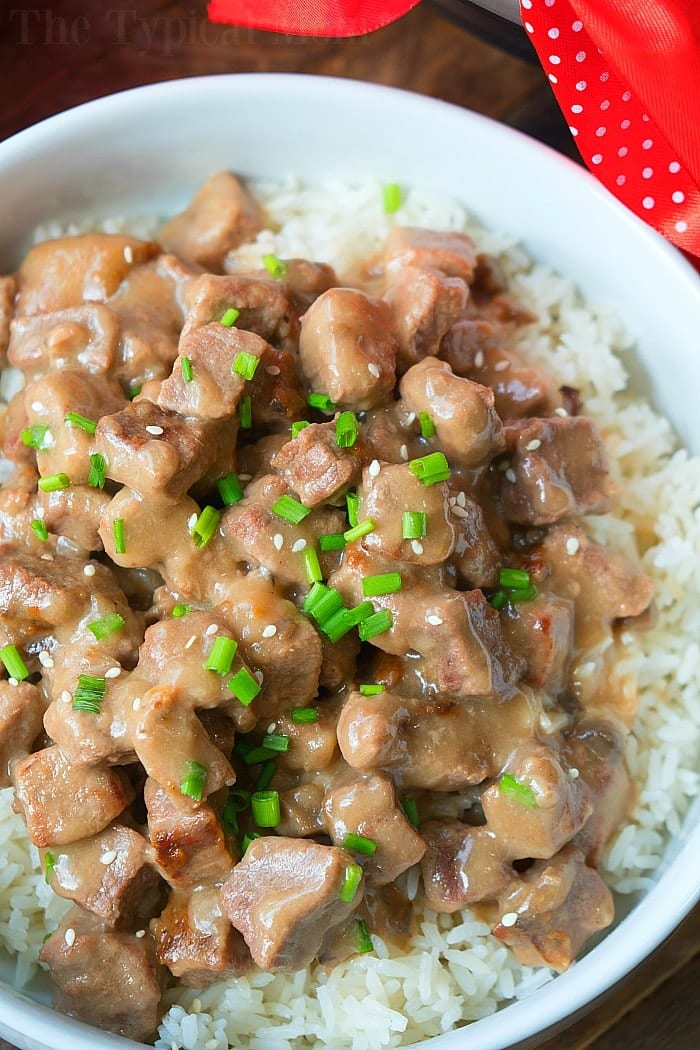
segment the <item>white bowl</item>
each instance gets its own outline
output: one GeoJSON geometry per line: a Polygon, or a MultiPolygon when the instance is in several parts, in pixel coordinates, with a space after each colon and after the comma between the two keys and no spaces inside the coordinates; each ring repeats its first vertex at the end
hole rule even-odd
{"type": "MultiPolygon", "coordinates": [[[[695,405],[700,376],[697,334],[700,330],[700,296],[697,276],[680,254],[623,208],[588,174],[547,148],[485,118],[427,98],[358,82],[285,75],[239,75],[176,81],[123,93],[82,106],[27,130],[0,145],[0,272],[16,266],[31,230],[41,222],[93,215],[167,213],[182,205],[202,178],[224,166],[251,176],[294,172],[305,178],[371,176],[431,187],[464,201],[484,224],[518,234],[531,254],[574,278],[590,299],[611,304],[638,340],[638,360],[656,405],[672,419],[686,446],[700,453],[700,416],[695,405]]],[[[430,1050],[493,1050],[534,1045],[548,1031],[584,1009],[618,982],[668,935],[700,897],[700,801],[668,848],[655,885],[603,941],[566,973],[538,993],[468,1027],[432,1040],[430,1050]]],[[[136,1045],[62,1017],[0,983],[0,1035],[29,1050],[105,1050],[136,1045]]]]}

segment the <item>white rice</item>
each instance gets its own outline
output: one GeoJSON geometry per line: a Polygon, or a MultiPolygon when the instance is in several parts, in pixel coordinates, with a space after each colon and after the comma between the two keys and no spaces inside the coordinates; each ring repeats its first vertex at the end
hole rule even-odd
{"type": "MultiPolygon", "coordinates": [[[[700,687],[700,605],[695,587],[688,586],[689,567],[700,564],[700,460],[677,448],[671,427],[649,404],[627,392],[627,375],[621,356],[632,349],[619,323],[607,313],[584,304],[573,282],[531,262],[509,236],[476,228],[460,204],[424,193],[410,192],[395,217],[384,216],[378,184],[303,187],[292,181],[281,186],[259,183],[255,188],[268,209],[271,227],[238,252],[241,266],[257,264],[266,252],[331,261],[341,275],[351,271],[355,259],[375,252],[394,223],[470,231],[481,249],[498,255],[510,276],[512,291],[541,319],[518,337],[518,347],[531,362],[542,364],[557,381],[580,389],[586,411],[601,427],[610,455],[611,472],[622,493],[616,513],[587,519],[586,526],[593,537],[639,561],[654,583],[659,619],[650,631],[630,633],[620,651],[620,673],[639,686],[639,711],[627,744],[627,763],[640,792],[633,816],[609,844],[601,872],[618,894],[637,894],[649,888],[670,836],[678,834],[685,813],[699,789],[700,687]]],[[[550,970],[521,967],[488,926],[468,911],[442,917],[425,911],[410,952],[394,955],[376,935],[374,954],[355,958],[326,973],[319,967],[286,977],[261,972],[200,991],[179,988],[166,993],[167,1008],[156,1044],[158,1050],[225,1050],[232,1046],[257,1050],[296,1050],[313,1045],[339,1050],[361,1050],[408,1045],[491,1013],[508,1002],[529,995],[552,977],[550,970]]],[[[0,942],[17,955],[17,983],[29,978],[46,931],[56,925],[65,907],[46,887],[20,818],[12,813],[10,791],[0,792],[0,847],[7,860],[0,873],[0,942]]],[[[109,227],[148,236],[153,227],[113,219],[109,227]]],[[[57,227],[40,230],[39,238],[66,231],[57,227]]],[[[416,872],[408,872],[407,882],[415,894],[416,872]]]]}

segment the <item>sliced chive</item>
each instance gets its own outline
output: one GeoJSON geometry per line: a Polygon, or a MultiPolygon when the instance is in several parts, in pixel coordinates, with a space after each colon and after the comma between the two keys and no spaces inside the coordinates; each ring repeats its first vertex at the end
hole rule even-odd
{"type": "Polygon", "coordinates": [[[347,543],[350,543],[372,532],[376,528],[376,524],[373,519],[368,518],[352,527],[343,534],[347,543]]]}
{"type": "Polygon", "coordinates": [[[191,360],[188,356],[181,358],[181,370],[183,378],[186,383],[189,383],[193,381],[193,368],[191,360]]]}
{"type": "Polygon", "coordinates": [[[275,762],[271,757],[262,762],[260,772],[254,786],[254,791],[263,791],[268,788],[274,776],[276,768],[275,762]]]}
{"type": "Polygon", "coordinates": [[[358,629],[361,641],[367,641],[374,637],[391,629],[393,625],[393,617],[389,609],[383,609],[369,617],[360,624],[358,629]]]}
{"type": "Polygon", "coordinates": [[[273,513],[292,524],[298,524],[303,520],[311,513],[311,509],[304,506],[298,501],[292,497],[285,494],[279,498],[271,508],[273,513]]]}
{"type": "Polygon", "coordinates": [[[142,390],[142,386],[138,385],[129,389],[127,396],[131,402],[135,398],[140,394],[142,390]]]}
{"type": "Polygon", "coordinates": [[[294,724],[312,724],[318,722],[319,716],[319,710],[315,707],[301,707],[292,709],[291,714],[291,719],[294,724]]]}
{"type": "Polygon", "coordinates": [[[421,539],[425,537],[427,533],[427,513],[419,511],[405,511],[402,516],[402,535],[404,539],[421,539]]]}
{"type": "Polygon", "coordinates": [[[220,324],[226,327],[232,327],[240,316],[240,311],[233,307],[229,307],[220,318],[220,324]]]}
{"type": "Polygon", "coordinates": [[[230,672],[232,663],[238,648],[238,643],[234,639],[224,636],[217,636],[211,651],[204,665],[205,669],[213,672],[219,675],[225,675],[230,672]]]}
{"type": "Polygon", "coordinates": [[[445,454],[441,452],[435,452],[425,456],[409,461],[409,469],[425,486],[450,479],[451,473],[445,454]]]}
{"type": "Polygon", "coordinates": [[[418,413],[419,425],[420,423],[421,436],[426,439],[429,439],[435,436],[436,430],[434,422],[429,413],[423,411],[418,413]]]}
{"type": "Polygon", "coordinates": [[[357,526],[358,522],[358,518],[359,498],[356,493],[350,492],[346,494],[346,503],[348,520],[351,527],[357,526]]]}
{"type": "Polygon", "coordinates": [[[222,512],[209,505],[203,508],[191,530],[191,535],[194,540],[196,546],[201,549],[205,547],[215,535],[222,512]]]}
{"type": "Polygon", "coordinates": [[[94,434],[97,428],[97,422],[90,419],[76,412],[68,412],[64,419],[64,423],[81,429],[90,435],[94,434]]]}
{"type": "Polygon", "coordinates": [[[0,658],[8,673],[9,677],[14,679],[19,682],[29,677],[29,671],[16,646],[12,644],[9,644],[0,649],[0,658]]]}
{"type": "Polygon", "coordinates": [[[365,696],[369,696],[378,695],[386,691],[386,685],[379,683],[367,683],[359,685],[359,692],[365,696]]]}
{"type": "Polygon", "coordinates": [[[402,588],[402,578],[400,572],[390,572],[362,578],[363,595],[368,598],[399,592],[402,588]]]}
{"type": "Polygon", "coordinates": [[[348,833],[343,842],[343,848],[368,856],[372,856],[376,852],[377,844],[375,840],[353,833],[348,833]]]}
{"type": "Polygon", "coordinates": [[[342,597],[336,589],[330,588],[319,582],[315,582],[312,586],[302,606],[302,610],[313,617],[318,623],[322,624],[343,607],[342,597]]]}
{"type": "Polygon", "coordinates": [[[23,429],[21,433],[21,440],[24,445],[32,448],[38,451],[45,451],[52,446],[51,435],[51,428],[47,425],[39,425],[37,424],[23,429]]]}
{"type": "Polygon", "coordinates": [[[108,636],[121,630],[125,625],[126,620],[118,613],[114,613],[106,615],[88,624],[88,628],[98,641],[108,636]]]}
{"type": "Polygon", "coordinates": [[[356,893],[362,879],[362,869],[360,865],[354,863],[347,866],[344,872],[343,879],[339,893],[339,899],[345,903],[349,903],[354,900],[356,893]]]}
{"type": "Polygon", "coordinates": [[[354,626],[358,625],[374,613],[374,607],[370,601],[363,601],[363,602],[347,610],[349,622],[354,626]]]}
{"type": "Polygon", "coordinates": [[[242,351],[237,354],[232,367],[232,373],[242,376],[245,380],[252,380],[260,362],[256,356],[248,352],[242,351]]]}
{"type": "Polygon", "coordinates": [[[285,277],[287,273],[287,265],[273,253],[264,254],[262,261],[267,271],[274,279],[279,281],[285,277]]]}
{"type": "Polygon", "coordinates": [[[70,479],[65,473],[61,472],[55,474],[46,476],[39,479],[38,486],[43,492],[50,492],[62,490],[70,487],[70,479]]]}
{"type": "Polygon", "coordinates": [[[537,597],[537,591],[534,585],[531,584],[528,588],[513,590],[509,593],[508,598],[509,601],[515,603],[520,603],[532,601],[537,597]]]}
{"type": "Polygon", "coordinates": [[[256,678],[245,667],[241,667],[235,675],[228,681],[228,687],[239,702],[245,706],[249,706],[253,699],[259,694],[261,687],[256,678]]]}
{"type": "Polygon", "coordinates": [[[31,523],[31,528],[34,534],[40,541],[44,542],[48,540],[48,530],[44,521],[40,519],[34,519],[31,523]]]}
{"type": "Polygon", "coordinates": [[[397,212],[401,205],[401,189],[398,183],[387,183],[382,186],[382,201],[385,214],[392,214],[397,212]]]}
{"type": "Polygon", "coordinates": [[[90,468],[88,478],[88,485],[95,488],[104,489],[106,477],[106,472],[107,466],[105,458],[100,453],[94,453],[89,456],[90,468]]]}
{"type": "Polygon", "coordinates": [[[322,581],[322,573],[317,552],[312,548],[307,548],[302,553],[307,581],[311,584],[322,581]]]}
{"type": "Polygon", "coordinates": [[[173,606],[172,613],[173,618],[180,618],[191,612],[191,606],[187,604],[183,603],[179,603],[173,606]]]}
{"type": "Polygon", "coordinates": [[[330,413],[334,412],[336,407],[335,405],[327,394],[311,392],[307,397],[307,402],[310,406],[323,412],[330,413]]]}
{"type": "Polygon", "coordinates": [[[113,526],[113,539],[116,554],[126,554],[125,531],[125,526],[123,518],[114,519],[113,526]]]}
{"type": "Polygon", "coordinates": [[[359,954],[365,954],[374,950],[373,944],[365,919],[357,918],[356,924],[357,950],[359,954]]]}
{"type": "Polygon", "coordinates": [[[334,534],[327,534],[319,536],[319,547],[322,552],[336,551],[344,549],[346,545],[345,537],[343,533],[338,533],[334,534]]]}
{"type": "Polygon", "coordinates": [[[196,801],[201,801],[208,771],[206,766],[195,760],[187,762],[185,774],[180,784],[180,790],[181,794],[196,801]]]}
{"type": "Polygon", "coordinates": [[[498,789],[500,793],[529,808],[537,808],[537,798],[532,788],[528,785],[518,780],[510,774],[504,774],[500,779],[498,785],[498,789]]]}
{"type": "Polygon", "coordinates": [[[44,855],[44,878],[47,885],[50,885],[51,876],[56,864],[56,857],[48,850],[44,855]]]}
{"type": "Polygon", "coordinates": [[[508,597],[505,591],[501,590],[497,590],[489,599],[489,602],[494,609],[499,610],[503,608],[508,601],[508,597]]]}
{"type": "Polygon", "coordinates": [[[296,439],[303,429],[304,429],[310,425],[309,421],[303,420],[302,420],[291,423],[291,438],[296,439]]]}
{"type": "Polygon", "coordinates": [[[219,479],[216,483],[218,491],[223,503],[227,506],[233,505],[243,499],[244,494],[238,476],[234,471],[219,479]]]}
{"type": "Polygon", "coordinates": [[[242,840],[241,845],[241,855],[243,856],[247,850],[252,841],[261,837],[260,833],[252,831],[245,834],[242,840]]]}
{"type": "Polygon", "coordinates": [[[251,746],[244,751],[238,752],[242,755],[244,762],[248,765],[257,765],[270,760],[270,750],[265,748],[261,745],[257,746],[251,746]]]}
{"type": "Polygon", "coordinates": [[[290,737],[280,734],[267,734],[262,741],[262,745],[265,749],[278,752],[285,752],[289,751],[290,743],[290,737]]]}
{"type": "Polygon", "coordinates": [[[405,799],[402,803],[402,807],[409,822],[413,827],[419,827],[419,821],[418,808],[415,799],[405,799]]]}
{"type": "Polygon", "coordinates": [[[512,568],[503,568],[499,570],[499,586],[507,589],[526,590],[531,584],[531,580],[530,573],[524,570],[512,568]]]}
{"type": "Polygon", "coordinates": [[[359,431],[357,419],[354,413],[350,411],[345,411],[339,415],[336,421],[336,443],[339,448],[348,448],[353,447],[357,439],[359,431]]]}
{"type": "Polygon", "coordinates": [[[251,796],[251,810],[254,822],[260,827],[276,827],[280,822],[281,817],[279,793],[275,790],[255,791],[251,796]]]}
{"type": "Polygon", "coordinates": [[[239,403],[239,424],[241,429],[252,429],[252,401],[250,395],[247,395],[242,397],[239,403]]]}
{"type": "Polygon", "coordinates": [[[334,644],[351,631],[355,625],[350,618],[348,609],[342,608],[326,620],[320,624],[320,628],[330,641],[334,644]]]}
{"type": "Polygon", "coordinates": [[[73,710],[86,712],[100,715],[106,690],[106,678],[80,674],[74,695],[72,705],[73,710]]]}

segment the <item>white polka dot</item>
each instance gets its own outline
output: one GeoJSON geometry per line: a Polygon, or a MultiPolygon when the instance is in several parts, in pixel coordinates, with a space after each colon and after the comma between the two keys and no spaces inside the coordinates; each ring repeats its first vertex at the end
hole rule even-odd
{"type": "Polygon", "coordinates": [[[577,128],[572,126],[569,126],[569,130],[570,132],[574,137],[578,136],[579,132],[577,128]]]}
{"type": "Polygon", "coordinates": [[[583,27],[583,23],[579,20],[577,20],[572,23],[572,27],[571,27],[574,32],[580,32],[583,27]]]}
{"type": "Polygon", "coordinates": [[[597,128],[595,133],[597,138],[598,137],[603,137],[606,133],[606,127],[602,126],[601,126],[597,128]]]}
{"type": "Polygon", "coordinates": [[[679,162],[674,161],[669,164],[668,169],[670,173],[676,173],[680,171],[681,166],[679,162]]]}
{"type": "Polygon", "coordinates": [[[681,221],[676,222],[675,226],[676,232],[683,233],[687,231],[687,222],[681,220],[681,221]]]}
{"type": "Polygon", "coordinates": [[[653,140],[649,139],[645,139],[642,143],[642,148],[646,150],[652,148],[653,144],[653,140]]]}
{"type": "Polygon", "coordinates": [[[561,63],[561,59],[560,56],[554,54],[549,56],[549,62],[552,64],[557,65],[561,63]]]}
{"type": "Polygon", "coordinates": [[[652,167],[645,167],[642,171],[642,176],[644,179],[648,179],[652,177],[654,173],[652,167]]]}
{"type": "Polygon", "coordinates": [[[622,97],[622,101],[626,102],[630,101],[632,97],[631,92],[627,91],[625,91],[621,97],[622,97]]]}
{"type": "Polygon", "coordinates": [[[583,80],[582,80],[578,82],[577,82],[575,86],[577,91],[581,92],[585,90],[587,86],[587,82],[583,80]]]}
{"type": "Polygon", "coordinates": [[[558,79],[554,74],[550,73],[549,72],[548,77],[548,78],[551,83],[556,84],[558,83],[558,79]]]}
{"type": "Polygon", "coordinates": [[[643,122],[648,122],[649,120],[649,116],[646,114],[642,114],[642,116],[641,118],[643,122]]]}
{"type": "Polygon", "coordinates": [[[610,101],[606,99],[601,102],[599,108],[604,111],[606,111],[610,106],[610,101]]]}
{"type": "Polygon", "coordinates": [[[674,191],[672,194],[672,201],[677,204],[682,203],[685,199],[685,194],[681,191],[674,191]]]}
{"type": "Polygon", "coordinates": [[[623,175],[619,175],[616,179],[616,183],[619,187],[620,186],[624,185],[626,181],[626,177],[623,175]]]}
{"type": "Polygon", "coordinates": [[[552,39],[556,39],[559,37],[560,33],[558,28],[551,28],[548,32],[548,36],[552,39]]]}
{"type": "Polygon", "coordinates": [[[544,0],[546,8],[547,7],[553,7],[555,3],[555,0],[544,0]]]}
{"type": "Polygon", "coordinates": [[[582,112],[584,107],[579,104],[575,104],[571,106],[571,111],[574,113],[578,114],[582,112]]]}
{"type": "Polygon", "coordinates": [[[532,0],[521,0],[521,4],[523,8],[528,10],[532,8],[532,0]]]}
{"type": "Polygon", "coordinates": [[[532,25],[528,22],[525,22],[524,25],[525,28],[528,33],[534,33],[534,29],[532,25]]]}
{"type": "Polygon", "coordinates": [[[586,52],[582,50],[575,55],[575,60],[580,63],[583,62],[586,58],[586,52]]]}
{"type": "Polygon", "coordinates": [[[642,202],[642,206],[645,210],[649,210],[653,209],[655,205],[655,201],[653,197],[648,196],[643,198],[642,202]]]}
{"type": "Polygon", "coordinates": [[[591,160],[592,164],[598,165],[602,162],[603,158],[602,154],[598,154],[592,155],[591,160]]]}
{"type": "Polygon", "coordinates": [[[630,126],[630,120],[626,119],[622,121],[620,125],[621,129],[625,130],[629,128],[630,126]]]}
{"type": "MultiPolygon", "coordinates": [[[[599,78],[602,83],[606,83],[608,81],[609,77],[609,73],[607,72],[603,72],[600,76],[600,78],[599,78]]],[[[599,49],[599,53],[601,53],[600,51],[599,49]]]]}
{"type": "Polygon", "coordinates": [[[629,152],[627,147],[623,146],[618,149],[617,153],[618,157],[624,158],[629,152]]]}

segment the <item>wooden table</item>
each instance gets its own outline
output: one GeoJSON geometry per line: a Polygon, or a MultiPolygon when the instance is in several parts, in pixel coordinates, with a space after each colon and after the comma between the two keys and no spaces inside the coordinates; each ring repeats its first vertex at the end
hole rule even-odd
{"type": "MultiPolygon", "coordinates": [[[[539,67],[506,55],[456,28],[426,2],[395,24],[367,38],[343,41],[315,41],[210,25],[204,16],[202,0],[183,3],[154,0],[119,8],[102,0],[63,0],[50,6],[11,0],[0,0],[0,139],[70,106],[128,87],[185,76],[226,72],[291,71],[351,77],[408,88],[469,107],[531,134],[573,157],[577,153],[539,67]]],[[[663,947],[591,1014],[559,1036],[542,1044],[541,1050],[695,1050],[700,1046],[700,1025],[695,1011],[700,999],[700,911],[699,907],[663,947]]]]}

